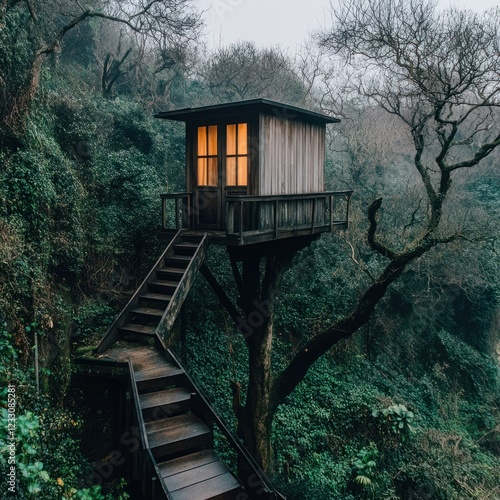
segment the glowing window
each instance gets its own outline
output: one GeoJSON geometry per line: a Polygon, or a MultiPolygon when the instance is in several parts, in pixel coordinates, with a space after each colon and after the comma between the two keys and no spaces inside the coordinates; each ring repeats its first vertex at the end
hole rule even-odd
{"type": "Polygon", "coordinates": [[[217,126],[203,126],[198,128],[197,170],[197,184],[200,186],[216,186],[218,183],[217,150],[217,126]]]}
{"type": "Polygon", "coordinates": [[[226,130],[226,185],[231,186],[246,186],[248,182],[248,128],[246,123],[235,124],[227,125],[226,130]]]}

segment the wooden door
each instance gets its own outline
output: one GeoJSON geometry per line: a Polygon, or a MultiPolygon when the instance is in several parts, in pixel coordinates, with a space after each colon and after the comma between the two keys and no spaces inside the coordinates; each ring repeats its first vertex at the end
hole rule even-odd
{"type": "Polygon", "coordinates": [[[195,132],[194,184],[193,193],[193,212],[194,228],[213,230],[223,230],[225,215],[225,201],[226,194],[248,194],[248,158],[249,154],[248,141],[248,123],[235,123],[198,126],[195,132]]]}
{"type": "Polygon", "coordinates": [[[197,127],[196,139],[195,176],[195,186],[193,190],[193,211],[194,227],[200,229],[218,230],[221,228],[222,212],[222,204],[223,198],[219,156],[218,152],[219,148],[218,127],[215,125],[197,127]]]}

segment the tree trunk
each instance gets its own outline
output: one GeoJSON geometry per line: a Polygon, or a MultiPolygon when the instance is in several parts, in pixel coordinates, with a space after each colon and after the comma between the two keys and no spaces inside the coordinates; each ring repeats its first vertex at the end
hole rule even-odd
{"type": "Polygon", "coordinates": [[[262,469],[268,472],[272,471],[273,465],[273,458],[271,442],[271,428],[273,416],[273,405],[271,391],[272,384],[271,365],[272,337],[273,329],[272,318],[268,318],[265,325],[254,332],[255,339],[259,338],[259,340],[251,341],[249,347],[249,382],[247,390],[245,405],[239,413],[238,423],[240,432],[247,447],[262,469]]]}
{"type": "Polygon", "coordinates": [[[281,278],[297,252],[311,243],[312,238],[298,238],[293,242],[278,241],[245,251],[240,250],[238,258],[242,263],[242,273],[241,277],[233,254],[232,258],[233,270],[240,295],[238,303],[244,314],[244,318],[240,318],[238,328],[245,338],[249,355],[249,379],[244,406],[236,404],[236,413],[238,420],[238,431],[244,441],[247,448],[264,471],[271,472],[273,467],[273,456],[271,442],[272,420],[277,407],[277,400],[274,394],[274,380],[271,361],[276,292],[281,278]],[[265,261],[265,271],[261,269],[265,261]]]}

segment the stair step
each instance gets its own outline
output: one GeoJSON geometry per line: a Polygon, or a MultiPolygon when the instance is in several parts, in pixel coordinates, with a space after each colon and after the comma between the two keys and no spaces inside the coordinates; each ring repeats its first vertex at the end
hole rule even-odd
{"type": "Polygon", "coordinates": [[[201,241],[197,241],[183,240],[182,242],[176,245],[177,246],[183,247],[186,248],[198,248],[199,246],[201,241]]]}
{"type": "Polygon", "coordinates": [[[226,465],[219,460],[193,469],[164,478],[164,482],[169,491],[173,492],[216,477],[229,472],[229,470],[226,465]]]}
{"type": "Polygon", "coordinates": [[[192,256],[195,252],[199,246],[198,244],[191,242],[185,242],[178,244],[174,245],[174,250],[177,255],[187,255],[192,256]]]}
{"type": "Polygon", "coordinates": [[[225,473],[196,483],[178,490],[172,491],[171,495],[173,500],[234,500],[237,494],[242,493],[241,485],[229,471],[225,473]]]}
{"type": "Polygon", "coordinates": [[[187,388],[182,387],[172,389],[148,393],[140,395],[140,406],[145,418],[152,417],[156,419],[162,418],[176,414],[182,411],[186,411],[190,408],[191,398],[191,393],[187,388]]]}
{"type": "Polygon", "coordinates": [[[141,369],[142,370],[134,370],[135,378],[139,393],[144,393],[153,391],[163,389],[171,385],[177,385],[183,382],[185,374],[183,370],[177,366],[170,363],[165,362],[159,365],[141,369]]]}
{"type": "Polygon", "coordinates": [[[170,301],[172,297],[171,295],[162,294],[150,292],[148,292],[138,296],[141,301],[151,302],[161,304],[167,306],[170,301]]]}
{"type": "Polygon", "coordinates": [[[220,460],[219,456],[212,449],[197,452],[163,462],[159,463],[158,466],[161,477],[166,477],[193,469],[220,460]]]}
{"type": "Polygon", "coordinates": [[[192,259],[192,256],[183,255],[175,254],[177,255],[170,256],[165,259],[165,263],[167,267],[186,267],[192,259]]]}
{"type": "Polygon", "coordinates": [[[185,271],[183,268],[175,267],[167,267],[169,266],[161,268],[156,272],[160,272],[165,274],[169,274],[173,276],[179,277],[179,278],[183,276],[185,271]]]}
{"type": "Polygon", "coordinates": [[[155,318],[159,318],[163,317],[164,309],[160,309],[145,307],[140,307],[134,309],[130,311],[131,314],[138,315],[155,318]]]}
{"type": "Polygon", "coordinates": [[[179,282],[183,276],[185,272],[185,268],[166,267],[156,271],[156,275],[159,279],[171,281],[179,282]]]}
{"type": "Polygon", "coordinates": [[[145,424],[150,448],[155,458],[160,458],[175,454],[202,446],[209,446],[211,439],[211,432],[207,425],[200,419],[191,413],[188,413],[177,416],[153,421],[145,424]]]}
{"type": "Polygon", "coordinates": [[[178,285],[177,281],[166,280],[156,279],[158,280],[153,280],[148,283],[148,287],[153,293],[158,292],[163,293],[170,294],[174,292],[178,285]]]}
{"type": "Polygon", "coordinates": [[[119,331],[123,333],[142,334],[140,335],[154,336],[156,328],[152,326],[144,325],[133,323],[127,323],[127,324],[119,328],[119,331]]]}
{"type": "Polygon", "coordinates": [[[173,429],[174,427],[185,426],[194,423],[202,422],[201,419],[191,412],[186,412],[186,413],[168,418],[159,419],[145,423],[145,426],[148,433],[151,433],[167,429],[173,429]]]}

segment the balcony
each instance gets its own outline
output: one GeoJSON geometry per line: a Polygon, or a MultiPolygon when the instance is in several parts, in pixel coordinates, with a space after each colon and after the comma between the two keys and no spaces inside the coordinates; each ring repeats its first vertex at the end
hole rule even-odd
{"type": "Polygon", "coordinates": [[[352,191],[333,191],[329,192],[280,195],[226,195],[225,199],[222,222],[216,230],[207,230],[196,226],[196,210],[202,210],[203,204],[194,205],[191,193],[174,193],[161,195],[162,203],[162,229],[167,232],[182,229],[211,233],[214,243],[238,246],[292,237],[313,235],[347,228],[352,191]]]}

